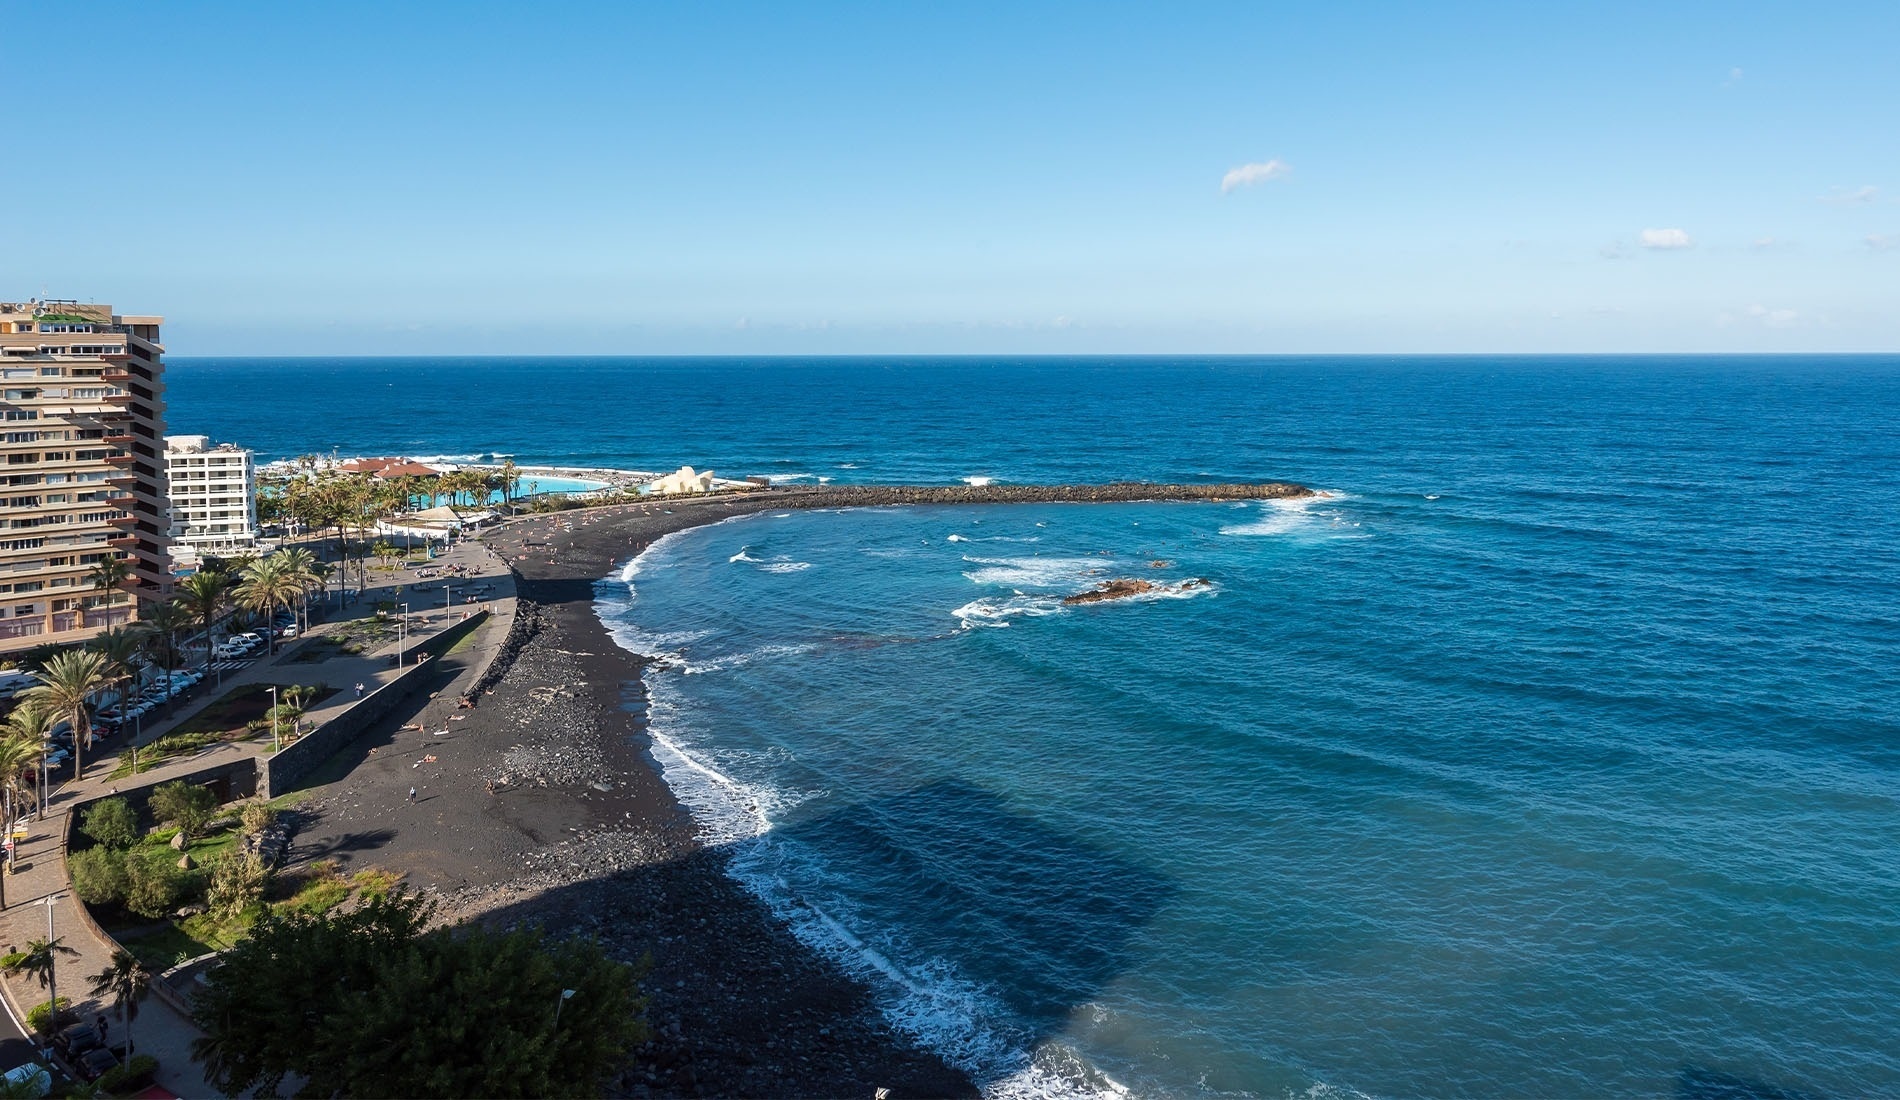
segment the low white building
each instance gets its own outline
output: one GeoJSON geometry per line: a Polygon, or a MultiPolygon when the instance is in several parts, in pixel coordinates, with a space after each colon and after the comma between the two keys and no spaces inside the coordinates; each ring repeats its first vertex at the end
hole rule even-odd
{"type": "Polygon", "coordinates": [[[175,550],[199,554],[252,549],[257,542],[256,483],[253,452],[228,444],[211,445],[207,435],[167,436],[166,441],[167,483],[171,514],[171,539],[175,550]]]}

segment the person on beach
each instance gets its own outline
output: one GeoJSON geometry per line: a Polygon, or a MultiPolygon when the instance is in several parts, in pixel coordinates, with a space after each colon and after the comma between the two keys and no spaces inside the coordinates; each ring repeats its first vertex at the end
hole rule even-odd
{"type": "Polygon", "coordinates": [[[417,793],[417,788],[412,785],[408,792],[408,801],[413,804],[416,801],[417,793]]]}

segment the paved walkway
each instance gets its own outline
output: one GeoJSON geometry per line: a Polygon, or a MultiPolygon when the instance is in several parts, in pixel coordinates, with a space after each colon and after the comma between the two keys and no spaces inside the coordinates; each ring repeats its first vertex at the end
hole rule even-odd
{"type": "MultiPolygon", "coordinates": [[[[87,996],[91,976],[107,968],[111,949],[86,925],[65,876],[61,847],[68,811],[76,803],[126,788],[152,785],[217,764],[271,753],[271,739],[267,735],[254,741],[221,743],[118,780],[107,779],[124,744],[89,751],[85,773],[57,788],[19,846],[14,873],[4,878],[5,908],[0,910],[0,943],[8,952],[47,935],[50,909],[52,933],[79,954],[59,958],[54,985],[85,1021],[102,1011],[108,1015],[110,1039],[115,1047],[124,1041],[117,1015],[87,996]]],[[[479,604],[443,603],[442,575],[421,582],[400,567],[394,574],[371,574],[371,588],[355,603],[271,657],[262,658],[236,672],[197,685],[191,700],[170,716],[146,725],[136,737],[146,745],[172,730],[235,687],[252,684],[322,683],[341,690],[306,715],[320,725],[356,704],[352,686],[360,681],[371,691],[397,676],[395,638],[362,655],[340,655],[317,663],[294,660],[305,647],[349,621],[373,618],[377,600],[407,601],[410,648],[462,620],[466,612],[486,605],[493,615],[480,633],[499,641],[512,625],[515,588],[507,564],[478,542],[464,542],[430,564],[433,569],[460,564],[475,573],[474,582],[493,584],[493,594],[479,604]]],[[[216,1095],[188,1053],[199,1030],[166,1002],[149,994],[142,1002],[133,1033],[136,1050],[159,1058],[158,1083],[182,1097],[216,1095]]],[[[47,1001],[47,991],[28,976],[0,977],[1,1005],[23,1030],[27,1008],[47,1001]]]]}

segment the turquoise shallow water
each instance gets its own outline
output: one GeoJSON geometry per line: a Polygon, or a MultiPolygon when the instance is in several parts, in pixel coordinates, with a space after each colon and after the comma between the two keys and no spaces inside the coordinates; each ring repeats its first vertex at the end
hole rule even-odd
{"type": "Polygon", "coordinates": [[[425,361],[182,364],[172,379],[173,425],[279,450],[512,452],[523,462],[664,467],[688,461],[723,473],[916,481],[1294,478],[1337,494],[1309,504],[1050,506],[763,515],[669,538],[600,589],[602,614],[628,645],[670,657],[651,677],[660,758],[749,881],[823,945],[876,979],[890,1013],[1008,1093],[1125,1085],[1144,1095],[1303,1093],[1315,1087],[1380,1095],[1891,1094],[1900,1090],[1900,680],[1900,524],[1900,360],[1590,359],[705,363],[614,361],[485,363],[496,393],[536,383],[537,402],[429,427],[406,410],[463,364],[425,361]],[[1064,610],[1059,596],[1117,575],[1214,583],[1180,597],[1064,610]],[[272,418],[271,439],[246,435],[238,410],[296,371],[301,418],[272,418]],[[625,412],[602,413],[601,393],[626,396],[625,412]]]}

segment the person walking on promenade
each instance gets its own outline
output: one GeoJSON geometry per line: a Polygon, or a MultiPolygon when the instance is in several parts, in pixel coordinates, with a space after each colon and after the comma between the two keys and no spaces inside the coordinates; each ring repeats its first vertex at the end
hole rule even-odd
{"type": "Polygon", "coordinates": [[[364,696],[365,687],[362,682],[357,682],[354,686],[355,697],[360,700],[364,696]]]}
{"type": "Polygon", "coordinates": [[[408,792],[408,801],[413,804],[416,800],[417,790],[413,785],[408,792]]]}

